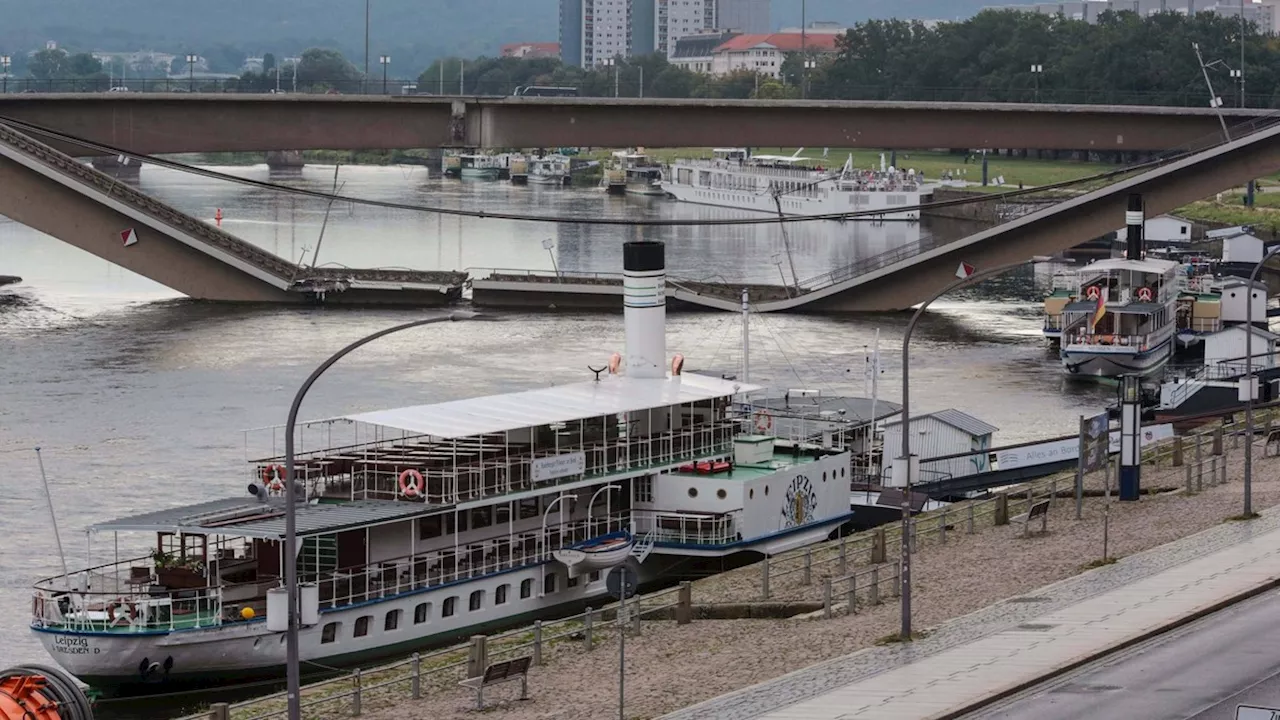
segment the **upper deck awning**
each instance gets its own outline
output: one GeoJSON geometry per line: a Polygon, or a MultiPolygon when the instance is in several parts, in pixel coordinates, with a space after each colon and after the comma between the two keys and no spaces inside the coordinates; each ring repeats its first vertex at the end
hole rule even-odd
{"type": "MultiPolygon", "coordinates": [[[[259,502],[251,497],[223,499],[139,514],[96,524],[89,528],[93,531],[113,531],[170,532],[191,535],[217,535],[275,540],[285,538],[285,521],[284,504],[277,501],[259,502]]],[[[400,521],[437,512],[451,506],[387,500],[363,500],[348,502],[297,505],[295,517],[298,536],[315,535],[400,521]]]]}
{"type": "Polygon", "coordinates": [[[603,375],[598,382],[594,380],[555,387],[505,394],[347,415],[345,419],[446,439],[454,439],[696,402],[758,390],[760,386],[694,374],[684,374],[664,379],[644,379],[603,375]]]}

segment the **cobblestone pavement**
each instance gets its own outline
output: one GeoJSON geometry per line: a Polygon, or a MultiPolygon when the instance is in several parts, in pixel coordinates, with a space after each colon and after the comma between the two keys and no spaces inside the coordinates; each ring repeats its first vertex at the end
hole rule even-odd
{"type": "Polygon", "coordinates": [[[1118,563],[1078,575],[1039,589],[1029,595],[1012,598],[943,624],[928,636],[909,644],[877,646],[835,659],[665,715],[664,720],[734,720],[754,718],[992,634],[1181,565],[1280,528],[1280,510],[1264,512],[1263,517],[1249,522],[1230,522],[1168,544],[1122,559],[1118,563]]]}

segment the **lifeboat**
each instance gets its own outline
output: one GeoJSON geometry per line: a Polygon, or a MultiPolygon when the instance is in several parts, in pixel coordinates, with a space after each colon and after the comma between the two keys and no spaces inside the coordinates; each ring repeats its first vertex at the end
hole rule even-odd
{"type": "Polygon", "coordinates": [[[577,577],[583,574],[614,567],[621,564],[630,556],[635,540],[630,534],[624,533],[594,539],[578,545],[554,551],[552,556],[569,570],[569,577],[577,577]]]}

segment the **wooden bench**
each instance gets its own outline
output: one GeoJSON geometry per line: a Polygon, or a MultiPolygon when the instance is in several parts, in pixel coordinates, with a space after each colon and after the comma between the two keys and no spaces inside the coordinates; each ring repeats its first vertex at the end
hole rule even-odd
{"type": "Polygon", "coordinates": [[[1271,457],[1280,456],[1280,430],[1273,429],[1269,433],[1266,439],[1264,447],[1264,457],[1271,457]]]}
{"type": "Polygon", "coordinates": [[[460,680],[459,685],[476,690],[477,696],[477,710],[483,710],[484,706],[483,694],[484,688],[505,682],[518,680],[521,684],[521,691],[520,700],[527,700],[527,675],[531,661],[531,657],[527,656],[489,665],[482,676],[460,680]]]}
{"type": "Polygon", "coordinates": [[[1032,521],[1039,519],[1041,522],[1041,533],[1047,532],[1047,522],[1051,501],[1048,499],[1034,502],[1033,502],[1028,512],[1014,517],[1010,519],[1010,523],[1021,523],[1023,530],[1023,537],[1029,537],[1029,526],[1032,521]]]}

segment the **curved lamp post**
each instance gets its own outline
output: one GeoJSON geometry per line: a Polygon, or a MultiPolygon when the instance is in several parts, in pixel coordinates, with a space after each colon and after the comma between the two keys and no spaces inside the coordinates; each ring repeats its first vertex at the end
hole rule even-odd
{"type": "Polygon", "coordinates": [[[1253,515],[1251,491],[1252,469],[1252,450],[1254,431],[1254,396],[1256,392],[1253,363],[1253,346],[1252,339],[1254,334],[1252,297],[1257,276],[1268,260],[1280,252],[1280,245],[1276,245],[1264,254],[1261,260],[1254,266],[1249,277],[1246,301],[1246,369],[1245,380],[1247,384],[1246,407],[1246,428],[1244,470],[1244,492],[1243,515],[1249,516],[1253,515]]]}
{"type": "Polygon", "coordinates": [[[348,345],[323,362],[304,382],[293,399],[287,418],[285,444],[286,465],[285,476],[286,522],[285,575],[288,603],[288,624],[286,634],[287,672],[287,716],[289,720],[301,720],[299,642],[298,638],[299,620],[297,569],[296,505],[294,439],[297,417],[303,398],[320,376],[339,360],[355,350],[373,341],[397,332],[429,324],[479,318],[475,312],[456,312],[448,315],[441,315],[402,324],[373,333],[348,345]]]}
{"type": "MultiPolygon", "coordinates": [[[[622,489],[620,485],[610,484],[597,489],[593,494],[587,506],[586,520],[587,532],[592,533],[591,524],[592,511],[595,501],[601,492],[610,491],[618,491],[622,489]]],[[[606,529],[608,526],[609,519],[606,515],[606,529]]]]}
{"type": "Polygon", "coordinates": [[[1049,260],[1045,257],[1038,256],[1030,259],[980,270],[950,283],[919,305],[908,324],[904,333],[902,348],[902,429],[901,456],[906,465],[902,472],[906,477],[902,503],[901,533],[901,570],[900,575],[901,621],[900,638],[904,641],[911,640],[911,600],[909,532],[911,517],[912,479],[911,474],[909,383],[910,341],[917,323],[931,303],[954,290],[973,284],[987,278],[1027,264],[1049,260]]]}

